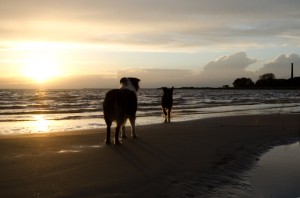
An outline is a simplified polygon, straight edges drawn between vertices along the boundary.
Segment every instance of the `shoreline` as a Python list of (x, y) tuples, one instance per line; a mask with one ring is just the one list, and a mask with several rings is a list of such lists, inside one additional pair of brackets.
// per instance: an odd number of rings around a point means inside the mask
[(179, 122), (145, 125), (141, 125), (136, 128), (139, 139), (135, 140), (130, 138), (123, 140), (122, 146), (104, 145), (105, 129), (96, 129), (57, 133), (49, 133), (0, 137), (0, 162), (1, 166), (0, 173), (1, 197), (30, 197), (34, 196), (47, 197), (79, 197), (83, 196), (90, 197), (172, 197), (211, 196), (226, 193), (228, 189), (235, 188), (240, 194), (252, 188), (245, 181), (244, 173), (250, 170), (262, 154), (277, 145), (291, 143), (298, 140), (300, 131), (299, 114), (276, 114), (272, 115), (254, 115), (221, 117)]
[[(0, 124), (4, 124), (0, 130), (0, 138), (3, 136), (24, 136), (36, 134), (61, 133), (79, 131), (96, 130), (106, 128), (105, 122), (103, 118), (91, 119), (67, 120), (49, 120), (41, 118), (35, 121), (26, 122), (5, 122)], [(222, 110), (206, 111), (208, 112), (185, 114), (181, 114), (173, 110), (172, 116), (172, 122), (181, 122), (198, 120), (215, 118), (222, 117), (242, 116), (255, 115), (269, 115), (292, 114), (300, 114), (299, 108), (295, 110), (295, 105), (291, 104), (291, 105), (276, 104), (271, 107), (266, 104), (264, 105), (258, 103), (256, 108), (251, 107), (246, 107), (250, 105), (243, 105), (234, 107), (232, 106), (222, 106), (217, 108), (222, 108)], [(137, 119), (136, 126), (150, 125), (155, 124), (159, 124), (164, 122), (164, 116), (160, 115), (142, 117), (138, 116)], [(258, 106), (262, 105), (261, 107)]]

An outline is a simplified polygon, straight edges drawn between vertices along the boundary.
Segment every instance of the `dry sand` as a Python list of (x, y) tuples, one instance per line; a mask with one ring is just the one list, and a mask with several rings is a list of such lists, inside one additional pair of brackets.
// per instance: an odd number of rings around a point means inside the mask
[[(137, 127), (138, 139), (124, 139), (122, 145), (104, 145), (105, 129), (86, 130), (64, 133), (56, 133), (10, 137), (0, 137), (0, 197), (195, 197), (212, 197), (225, 193), (237, 193), (241, 194), (250, 187), (243, 177), (243, 173), (251, 168), (259, 156), (273, 146), (293, 141), (299, 137), (300, 123), (300, 115), (281, 115), (260, 115), (227, 117), (170, 123), (164, 123)], [(221, 190), (229, 187), (235, 190), (229, 192)]]

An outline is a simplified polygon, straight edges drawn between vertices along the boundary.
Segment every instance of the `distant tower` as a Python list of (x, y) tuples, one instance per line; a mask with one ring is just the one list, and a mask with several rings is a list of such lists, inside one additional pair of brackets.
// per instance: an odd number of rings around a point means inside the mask
[(291, 63), (291, 79), (293, 79), (293, 63)]

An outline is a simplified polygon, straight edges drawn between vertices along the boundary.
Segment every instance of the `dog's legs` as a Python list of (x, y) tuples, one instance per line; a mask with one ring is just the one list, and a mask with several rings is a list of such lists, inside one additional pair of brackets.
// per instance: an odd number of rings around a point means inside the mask
[(116, 145), (120, 144), (119, 137), (119, 133), (122, 126), (122, 124), (118, 123), (117, 123), (115, 135), (115, 143)]
[(108, 120), (105, 120), (107, 125), (107, 129), (106, 142), (105, 140), (106, 144), (110, 144), (111, 142), (110, 138), (111, 134), (111, 126), (112, 122)]
[(171, 108), (169, 108), (168, 111), (168, 122), (170, 122), (171, 118)]
[(167, 116), (167, 112), (165, 107), (162, 107), (163, 112), (165, 116)]
[(123, 124), (121, 128), (122, 130), (122, 138), (127, 138), (127, 136), (125, 130), (125, 124)]
[(165, 118), (164, 122), (166, 123), (168, 121), (167, 118), (167, 111), (165, 107), (162, 107), (163, 113)]
[(131, 134), (132, 138), (137, 138), (135, 131), (135, 117), (130, 117), (129, 120), (130, 120), (131, 128)]

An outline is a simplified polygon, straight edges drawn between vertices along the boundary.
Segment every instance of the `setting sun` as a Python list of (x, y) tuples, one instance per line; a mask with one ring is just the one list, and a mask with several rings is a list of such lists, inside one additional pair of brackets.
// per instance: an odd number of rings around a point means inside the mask
[(29, 57), (25, 59), (24, 64), (23, 74), (28, 77), (34, 80), (38, 83), (42, 83), (50, 79), (58, 76), (61, 74), (60, 67), (61, 64), (57, 57), (50, 53), (49, 52), (45, 53), (35, 52), (36, 53), (32, 53)]

